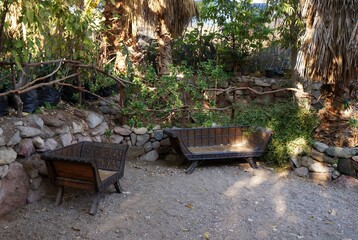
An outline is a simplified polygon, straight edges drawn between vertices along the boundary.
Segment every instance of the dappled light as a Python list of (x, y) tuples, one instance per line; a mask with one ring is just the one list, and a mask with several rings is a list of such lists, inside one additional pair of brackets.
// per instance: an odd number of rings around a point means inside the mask
[(231, 186), (225, 191), (224, 192), (225, 195), (229, 197), (233, 197), (238, 196), (243, 189), (244, 188), (246, 188), (246, 190), (256, 187), (264, 182), (268, 179), (268, 172), (264, 171), (256, 171), (253, 175), (249, 180), (248, 182), (239, 181), (235, 183)]

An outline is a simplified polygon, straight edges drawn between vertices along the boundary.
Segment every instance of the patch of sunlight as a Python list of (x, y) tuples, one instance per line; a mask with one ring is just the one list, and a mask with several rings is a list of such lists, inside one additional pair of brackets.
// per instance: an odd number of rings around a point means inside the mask
[(288, 150), (288, 151), (292, 156), (296, 156), (302, 154), (302, 153), (308, 145), (307, 146), (307, 141), (302, 136), (291, 141), (287, 144)]
[(255, 174), (251, 177), (250, 177), (248, 181), (246, 179), (242, 180), (236, 182), (224, 191), (224, 195), (228, 197), (233, 197), (239, 194), (240, 190), (241, 190), (244, 188), (252, 188), (256, 187), (266, 181), (268, 177), (266, 171), (255, 170)]
[(286, 214), (287, 206), (285, 201), (282, 196), (278, 195), (274, 198), (274, 200), (273, 201), (276, 208), (276, 212), (277, 216), (284, 216)]
[[(275, 194), (272, 200), (274, 205), (277, 216), (285, 216), (287, 208), (287, 205), (283, 195), (279, 194)], [(273, 187), (271, 190), (271, 191), (279, 193), (280, 192), (281, 192), (284, 187), (284, 183), (282, 182), (277, 182)]]
[(352, 117), (354, 113), (354, 109), (352, 107), (348, 107), (348, 108), (344, 110), (341, 112), (343, 117), (347, 118), (351, 118)]

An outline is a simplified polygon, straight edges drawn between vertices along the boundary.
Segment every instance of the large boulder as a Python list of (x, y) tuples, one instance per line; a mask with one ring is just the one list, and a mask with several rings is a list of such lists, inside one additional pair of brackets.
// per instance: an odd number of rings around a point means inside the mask
[(26, 200), (28, 192), (29, 186), (29, 181), (28, 176), (25, 171), (22, 165), (17, 162), (13, 162), (15, 163), (10, 164), (8, 172), (6, 176), (2, 180), (2, 186), (0, 190), (0, 215), (1, 215), (17, 208), (25, 204), (26, 204)]

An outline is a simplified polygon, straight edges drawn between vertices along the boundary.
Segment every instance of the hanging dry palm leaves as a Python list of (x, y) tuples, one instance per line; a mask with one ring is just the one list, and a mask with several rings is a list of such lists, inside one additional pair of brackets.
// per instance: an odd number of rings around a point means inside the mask
[(323, 140), (331, 144), (345, 146), (355, 146), (358, 141), (350, 141), (354, 136), (353, 132), (349, 126), (348, 119), (342, 115), (343, 111), (342, 106), (349, 100), (350, 92), (358, 81), (358, 0), (303, 0), (304, 4), (303, 9), (303, 16), (306, 20), (306, 32), (304, 36), (302, 45), (299, 53), (296, 67), (302, 77), (317, 81), (321, 81), (328, 86), (327, 96), (325, 102), (325, 107), (320, 112), (321, 123), (316, 132), (316, 138)]
[(171, 62), (171, 51), (170, 44), (172, 39), (180, 35), (184, 30), (192, 17), (198, 15), (198, 11), (193, 0), (133, 0), (111, 1), (108, 0), (104, 12), (106, 19), (106, 25), (110, 27), (107, 36), (108, 36), (109, 48), (111, 52), (116, 52), (122, 43), (126, 43), (130, 52), (130, 57), (134, 62), (139, 59), (140, 48), (136, 44), (138, 35), (142, 35), (154, 39), (158, 40), (158, 56), (157, 60), (159, 68), (159, 72), (166, 73)]
[(345, 83), (358, 78), (358, 62), (357, 58), (358, 54), (358, 0), (305, 0), (304, 3), (303, 15), (306, 19), (306, 31), (297, 64), (298, 70), (301, 76), (314, 80), (322, 81), (329, 84)]

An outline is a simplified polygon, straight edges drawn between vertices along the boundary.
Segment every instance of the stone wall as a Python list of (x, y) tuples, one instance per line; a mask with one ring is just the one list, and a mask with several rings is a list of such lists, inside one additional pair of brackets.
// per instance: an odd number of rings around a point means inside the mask
[[(263, 105), (269, 105), (276, 102), (285, 102), (289, 98), (293, 96), (291, 91), (280, 91), (273, 93), (258, 95), (247, 89), (242, 90), (235, 90), (236, 101), (238, 100), (241, 102), (251, 102)], [(249, 87), (259, 92), (265, 92), (277, 90), (286, 86), (287, 86), (287, 79), (264, 78), (260, 78), (247, 76), (241, 76), (243, 77), (238, 77), (235, 86), (239, 88), (242, 87), (244, 88)], [(223, 94), (219, 94), (217, 102), (218, 107), (225, 107), (233, 102), (233, 98), (234, 92)], [(225, 83), (221, 83), (219, 87), (224, 89), (230, 87), (226, 81)]]
[(165, 137), (160, 126), (155, 126), (151, 129), (145, 128), (132, 128), (128, 126), (116, 126), (111, 120), (106, 120), (105, 116), (91, 111), (81, 111), (74, 109), (65, 111), (57, 110), (43, 114), (37, 114), (29, 115), (24, 118), (1, 118), (0, 137), (0, 215), (26, 203), (31, 203), (39, 200), (46, 192), (46, 184), (44, 184), (43, 177), (47, 177), (47, 169), (45, 163), (40, 157), (41, 153), (82, 141), (108, 142), (122, 144), (126, 144), (130, 146), (126, 159), (137, 158), (144, 161), (154, 161), (158, 159), (160, 153), (170, 150), (170, 143)]
[(345, 148), (330, 146), (320, 142), (315, 142), (310, 153), (297, 157), (292, 157), (291, 160), (292, 166), (296, 174), (302, 177), (309, 178), (317, 182), (322, 183), (326, 183), (332, 181), (336, 179), (342, 174), (353, 177), (358, 178), (358, 148)]
[[(0, 215), (24, 204), (38, 201), (46, 192), (46, 181), (42, 179), (47, 176), (47, 170), (44, 161), (39, 158), (41, 153), (82, 141), (108, 142), (122, 144), (126, 144), (130, 146), (127, 156), (127, 160), (136, 159), (147, 161), (156, 161), (160, 154), (165, 154), (165, 160), (176, 156), (166, 154), (171, 151), (170, 144), (159, 125), (149, 129), (144, 127), (140, 128), (132, 128), (128, 126), (118, 126), (111, 121), (110, 117), (117, 112), (100, 100), (97, 106), (101, 114), (95, 112), (72, 109), (63, 110), (59, 109), (42, 114), (33, 114), (23, 118), (9, 117), (0, 117)], [(344, 148), (330, 147), (316, 141), (309, 154), (292, 158), (292, 166), (297, 175), (319, 182), (329, 182), (337, 178), (341, 173), (349, 176), (358, 177), (358, 148)], [(288, 80), (265, 78), (243, 77), (238, 79), (237, 87), (250, 87), (260, 92), (276, 90), (285, 86)], [(259, 104), (267, 104), (286, 101), (293, 96), (291, 92), (286, 91), (263, 95), (252, 94), (249, 90), (236, 90), (236, 97), (242, 101), (253, 102)], [(233, 94), (224, 96), (223, 100), (228, 104), (233, 102)], [(313, 86), (313, 95), (319, 95), (319, 86)], [(229, 86), (220, 86), (224, 88)]]
[[(249, 87), (259, 92), (265, 92), (277, 90), (286, 86), (287, 86), (287, 79), (263, 78), (258, 78), (246, 76), (242, 76), (242, 77), (238, 79), (238, 87)], [(288, 98), (292, 97), (292, 92), (288, 91), (282, 91), (274, 93), (267, 94), (261, 95), (254, 94), (248, 90), (237, 90), (236, 95), (240, 98), (245, 99), (250, 102), (261, 104), (271, 104), (275, 102), (285, 102)]]

